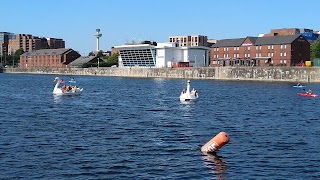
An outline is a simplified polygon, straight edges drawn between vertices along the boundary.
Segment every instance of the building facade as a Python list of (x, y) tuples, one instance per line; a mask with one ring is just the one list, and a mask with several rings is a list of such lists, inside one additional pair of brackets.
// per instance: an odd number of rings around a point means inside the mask
[(0, 55), (8, 54), (9, 55), (13, 54), (16, 50), (21, 49), (25, 52), (43, 49), (52, 49), (65, 48), (65, 42), (63, 39), (51, 38), (47, 38), (34, 36), (30, 34), (15, 34), (7, 32), (0, 32)]
[(80, 54), (72, 49), (69, 49), (61, 48), (59, 49), (45, 49), (27, 52), (21, 55), (20, 58), (20, 68), (63, 68), (68, 67), (69, 64), (81, 56)]
[(8, 48), (9, 40), (13, 38), (14, 36), (14, 34), (9, 32), (0, 32), (0, 56), (2, 56), (6, 54), (8, 54)]
[(170, 36), (169, 38), (169, 42), (173, 42), (177, 43), (177, 46), (180, 47), (197, 46), (203, 46), (207, 47), (208, 45), (207, 40), (208, 42), (208, 40), (207, 36), (199, 35), (195, 35), (189, 36), (189, 35), (187, 36)]
[(263, 34), (264, 37), (277, 36), (295, 35), (300, 35), (300, 34), (306, 39), (310, 42), (312, 42), (316, 41), (319, 37), (319, 32), (317, 31), (313, 31), (312, 29), (300, 28), (284, 28), (280, 29), (271, 29), (270, 33), (268, 34)]
[(250, 37), (234, 39), (228, 39), (220, 40), (212, 46), (210, 55), (211, 59), (210, 66), (293, 66), (310, 60), (310, 44), (302, 35), (296, 34), (296, 35), (261, 37)]
[(134, 66), (141, 67), (154, 67), (158, 68), (173, 67), (178, 67), (182, 64), (189, 67), (203, 67), (209, 65), (209, 56), (208, 58), (210, 48), (201, 46), (187, 47), (177, 47), (177, 43), (159, 43), (155, 44), (133, 44), (129, 45), (115, 46), (114, 49), (118, 50), (119, 54), (119, 67), (130, 67)]

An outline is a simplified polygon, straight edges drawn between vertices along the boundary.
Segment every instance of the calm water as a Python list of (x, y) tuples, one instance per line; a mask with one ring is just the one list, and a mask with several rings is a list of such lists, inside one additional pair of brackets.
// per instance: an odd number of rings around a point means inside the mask
[[(0, 74), (0, 135), (0, 179), (167, 179), (320, 179), (320, 128), (319, 123), (320, 107), (320, 98), (308, 98), (296, 96), (298, 89), (292, 88), (293, 83), (277, 83), (201, 80), (191, 80), (191, 86), (198, 90), (200, 98), (198, 102), (190, 104), (181, 104), (178, 97), (182, 89), (186, 87), (186, 79), (154, 79), (132, 78), (74, 76), (80, 86), (84, 88), (83, 95), (67, 97), (56, 97), (52, 95), (54, 75)], [(203, 155), (200, 150), (202, 146), (222, 130), (229, 134), (231, 141), (214, 155)], [(308, 84), (315, 93), (320, 93), (320, 84)], [(61, 76), (68, 80), (70, 76)]]

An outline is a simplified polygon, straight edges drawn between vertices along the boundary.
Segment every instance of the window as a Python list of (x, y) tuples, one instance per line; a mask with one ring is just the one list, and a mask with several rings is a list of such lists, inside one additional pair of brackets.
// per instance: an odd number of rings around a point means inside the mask
[(280, 45), (280, 49), (283, 49), (283, 45)]
[(286, 60), (284, 60), (284, 64), (286, 64)]
[(247, 57), (247, 54), (245, 54), (245, 57)]
[(249, 50), (250, 50), (250, 46), (246, 48), (248, 49)]
[(258, 46), (256, 46), (256, 50), (258, 50)]
[(280, 60), (280, 64), (282, 64), (282, 60)]
[(216, 58), (216, 55), (214, 55), (214, 58)]
[(272, 51), (274, 48), (273, 44), (271, 47)]
[(237, 50), (239, 50), (239, 47), (237, 47)]
[(250, 58), (250, 54), (248, 54), (248, 58)]
[(282, 51), (280, 54), (280, 57), (282, 57)]
[(236, 54), (234, 54), (234, 58), (236, 58)]
[(237, 54), (237, 58), (239, 58), (239, 54)]
[(268, 45), (268, 50), (270, 50), (270, 45)]
[(286, 56), (286, 52), (285, 53), (284, 51), (283, 56)]
[(236, 49), (238, 48), (234, 47), (234, 51), (236, 51)]
[(228, 52), (229, 50), (229, 48), (225, 48), (227, 49)]
[(261, 51), (262, 47), (261, 44), (259, 48)]
[(224, 48), (224, 51), (226, 51), (226, 48)]
[(275, 56), (274, 55), (273, 51), (271, 54), (271, 57)]
[(217, 48), (216, 51), (219, 51), (219, 48)]
[(284, 45), (284, 49), (288, 48), (287, 47), (287, 45)]
[(256, 57), (258, 57), (258, 53), (256, 53)]
[(217, 55), (217, 58), (219, 58), (219, 55)]
[[(261, 57), (261, 53), (259, 53), (259, 57)], [(260, 47), (261, 47), (261, 46), (260, 45)]]
[(270, 57), (270, 53), (268, 53), (268, 57)]

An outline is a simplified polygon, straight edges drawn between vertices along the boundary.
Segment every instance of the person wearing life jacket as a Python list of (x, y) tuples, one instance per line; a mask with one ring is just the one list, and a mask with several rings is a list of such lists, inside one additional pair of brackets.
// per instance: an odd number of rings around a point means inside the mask
[(307, 94), (311, 94), (309, 95), (313, 94), (312, 90), (310, 88), (307, 93)]

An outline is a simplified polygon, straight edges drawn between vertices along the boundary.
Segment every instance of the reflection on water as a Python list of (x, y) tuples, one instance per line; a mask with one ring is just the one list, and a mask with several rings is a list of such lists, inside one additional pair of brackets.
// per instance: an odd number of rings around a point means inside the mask
[(62, 98), (62, 96), (61, 95), (57, 95), (53, 94), (53, 97), (54, 103), (60, 103)]
[(218, 156), (216, 152), (212, 152), (214, 153), (204, 153), (202, 157), (207, 167), (211, 169), (213, 174), (217, 176), (216, 178), (219, 179), (226, 179), (225, 175), (224, 175), (226, 172), (228, 167), (226, 162), (223, 161), (224, 158), (222, 156)]

